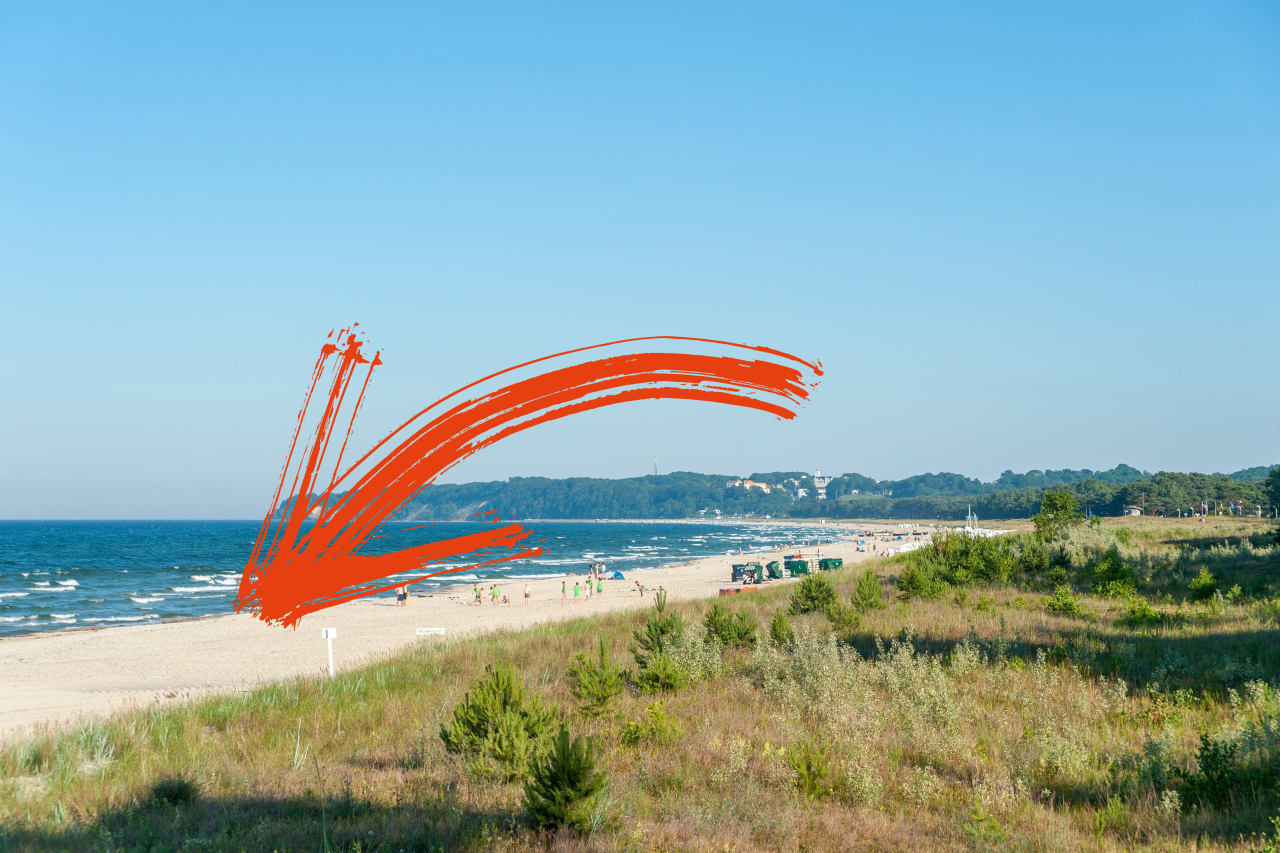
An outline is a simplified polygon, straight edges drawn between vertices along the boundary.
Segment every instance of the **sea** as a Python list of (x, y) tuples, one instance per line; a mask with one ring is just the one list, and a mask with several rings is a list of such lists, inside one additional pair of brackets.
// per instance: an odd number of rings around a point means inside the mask
[[(127, 625), (229, 613), (260, 522), (244, 521), (4, 521), (0, 523), (0, 637), (47, 631)], [(613, 522), (545, 521), (521, 522), (546, 555), (419, 582), (413, 589), (419, 592), (475, 582), (517, 582), (585, 573), (590, 562), (603, 562), (610, 572), (660, 567), (701, 557), (758, 551), (796, 543), (829, 541), (837, 531), (822, 524), (755, 524), (726, 520), (699, 522)], [(394, 535), (372, 540), (365, 552), (379, 553), (474, 532), (490, 525), (477, 522), (446, 522), (430, 525), (389, 525), (383, 530)]]

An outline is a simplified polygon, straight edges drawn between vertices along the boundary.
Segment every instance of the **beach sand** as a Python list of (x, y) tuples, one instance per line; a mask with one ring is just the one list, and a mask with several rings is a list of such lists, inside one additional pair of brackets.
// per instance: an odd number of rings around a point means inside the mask
[[(295, 631), (269, 626), (246, 614), (233, 614), (147, 625), (53, 632), (0, 639), (0, 737), (14, 735), (37, 723), (65, 724), (135, 706), (175, 701), (211, 692), (246, 690), (270, 681), (327, 673), (327, 651), (321, 628), (338, 628), (334, 647), (335, 667), (339, 672), (418, 640), (417, 629), (444, 629), (444, 637), (453, 638), (504, 628), (516, 628), (615, 610), (651, 607), (653, 589), (665, 587), (671, 600), (705, 599), (730, 586), (731, 564), (751, 560), (780, 558), (783, 551), (703, 558), (686, 564), (626, 572), (626, 581), (605, 581), (603, 594), (575, 604), (571, 593), (575, 577), (530, 580), (531, 600), (525, 606), (522, 581), (500, 582), (501, 592), (510, 597), (510, 606), (489, 604), (487, 582), (480, 583), (485, 602), (474, 605), (471, 585), (414, 596), (409, 607), (396, 607), (393, 595), (349, 602), (303, 618)], [(873, 553), (858, 553), (852, 540), (788, 550), (844, 559), (846, 564), (874, 558)], [(561, 580), (569, 582), (569, 604), (561, 604)], [(643, 600), (635, 591), (635, 579), (649, 588)], [(831, 538), (849, 535), (832, 524)], [(883, 549), (899, 543), (876, 543)], [(792, 584), (791, 578), (773, 583)]]

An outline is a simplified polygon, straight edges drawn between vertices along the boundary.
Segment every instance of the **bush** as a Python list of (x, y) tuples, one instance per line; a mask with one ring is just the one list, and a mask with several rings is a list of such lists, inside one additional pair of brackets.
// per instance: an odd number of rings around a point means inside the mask
[(979, 582), (1005, 584), (1011, 580), (1017, 567), (1009, 542), (989, 537), (971, 536), (964, 533), (942, 531), (925, 547), (908, 555), (907, 562), (929, 567), (936, 578), (944, 584), (963, 587)]
[(606, 773), (597, 770), (594, 744), (579, 737), (571, 740), (568, 729), (562, 724), (546, 760), (535, 763), (531, 776), (525, 786), (524, 805), (536, 827), (541, 829), (564, 826), (572, 826), (583, 829), (588, 825), (584, 807), (587, 801), (602, 791), (607, 781)]
[(708, 637), (713, 637), (728, 647), (754, 647), (757, 641), (757, 631), (755, 621), (744, 611), (733, 614), (721, 603), (717, 601), (712, 604), (704, 619), (704, 626)]
[(829, 779), (829, 762), (825, 751), (819, 746), (809, 740), (805, 739), (787, 751), (787, 760), (795, 776), (795, 785), (798, 792), (804, 796), (815, 798), (828, 796), (833, 792)]
[(791, 595), (789, 610), (791, 614), (798, 615), (813, 612), (824, 612), (834, 603), (838, 602), (838, 597), (834, 587), (829, 579), (824, 575), (811, 575), (806, 576)]
[(643, 668), (648, 666), (650, 657), (660, 652), (669, 651), (671, 643), (684, 631), (684, 621), (678, 613), (665, 614), (667, 599), (666, 592), (660, 589), (655, 596), (654, 610), (649, 615), (643, 629), (634, 629), (633, 634), (634, 641), (630, 648), (638, 666)]
[(638, 669), (636, 683), (641, 689), (651, 692), (677, 693), (687, 685), (687, 678), (677, 665), (671, 655), (665, 651), (658, 651), (648, 658), (646, 665)]
[(1202, 601), (1212, 599), (1215, 593), (1219, 591), (1218, 580), (1207, 568), (1202, 567), (1197, 576), (1188, 584), (1195, 600)]
[(777, 645), (786, 645), (792, 643), (795, 638), (795, 632), (785, 612), (779, 610), (773, 617), (770, 623), (770, 637)]
[(1046, 601), (1045, 608), (1048, 613), (1054, 613), (1071, 616), (1082, 616), (1086, 613), (1080, 598), (1073, 594), (1069, 585), (1063, 584), (1057, 587), (1053, 595)]
[(623, 744), (629, 746), (637, 746), (641, 741), (663, 744), (670, 744), (680, 735), (679, 727), (666, 715), (662, 700), (648, 704), (646, 711), (647, 719), (642, 722), (628, 722), (621, 731), (620, 739)]
[(1021, 555), (1019, 559), (1019, 565), (1022, 571), (1027, 574), (1035, 574), (1045, 571), (1049, 568), (1049, 554), (1042, 542), (1037, 539), (1029, 539), (1024, 541)]
[(1156, 624), (1160, 622), (1162, 618), (1160, 613), (1154, 609), (1146, 599), (1135, 594), (1129, 597), (1127, 611), (1123, 620), (1129, 624), (1139, 626)]
[(582, 653), (578, 654), (569, 668), (568, 673), (572, 682), (572, 692), (583, 704), (583, 712), (589, 714), (597, 714), (603, 711), (610, 701), (624, 689), (627, 675), (624, 669), (616, 665), (606, 649), (604, 639), (600, 638), (596, 659), (592, 660)]
[(1089, 569), (1094, 591), (1107, 597), (1126, 598), (1136, 590), (1137, 579), (1134, 573), (1127, 565), (1119, 553), (1118, 548), (1113, 544)]
[(193, 782), (183, 777), (170, 777), (159, 780), (151, 788), (151, 799), (158, 802), (175, 806), (188, 804), (194, 801), (198, 793), (198, 786)]
[(851, 606), (862, 614), (869, 610), (877, 610), (886, 607), (882, 597), (880, 581), (874, 570), (868, 568), (861, 577), (855, 589), (851, 595)]
[(827, 607), (825, 613), (835, 630), (841, 634), (848, 634), (854, 632), (860, 627), (861, 621), (859, 612), (853, 608), (843, 604), (837, 600)]
[(1106, 583), (1100, 586), (1096, 586), (1094, 590), (1095, 594), (1101, 597), (1123, 600), (1127, 600), (1136, 594), (1136, 589), (1134, 585), (1127, 581), (1114, 580)]
[(916, 562), (909, 562), (900, 575), (898, 581), (899, 595), (905, 600), (918, 599), (932, 599), (938, 597), (942, 592), (945, 586), (928, 565)]
[(545, 707), (536, 695), (528, 694), (520, 677), (511, 669), (488, 666), (485, 674), (454, 710), (452, 724), (441, 727), (440, 736), (448, 751), (475, 756), (495, 762), (502, 775), (509, 780), (523, 777), (527, 772), (531, 762), (547, 749), (554, 712)]

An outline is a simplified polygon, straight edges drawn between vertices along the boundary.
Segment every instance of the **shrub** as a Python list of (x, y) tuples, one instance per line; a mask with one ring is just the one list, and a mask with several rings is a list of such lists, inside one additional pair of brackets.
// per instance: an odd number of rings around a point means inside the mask
[(665, 615), (667, 599), (666, 592), (660, 589), (655, 596), (654, 610), (649, 615), (643, 629), (634, 629), (633, 634), (634, 641), (630, 648), (639, 667), (647, 667), (650, 657), (660, 652), (668, 651), (673, 640), (683, 632), (684, 624), (682, 617), (676, 613)]
[(787, 760), (795, 776), (795, 785), (798, 792), (804, 796), (814, 798), (829, 796), (832, 792), (832, 787), (829, 781), (829, 760), (822, 748), (806, 738), (787, 751)]
[(582, 829), (587, 826), (588, 818), (584, 807), (587, 801), (602, 791), (607, 781), (606, 773), (597, 770), (594, 745), (580, 737), (571, 739), (568, 729), (562, 724), (546, 759), (535, 764), (524, 790), (524, 805), (536, 827), (540, 829), (563, 826), (572, 826)]
[(1054, 594), (1047, 599), (1045, 606), (1046, 612), (1072, 616), (1082, 616), (1086, 612), (1080, 598), (1073, 594), (1069, 585), (1063, 584), (1056, 588)]
[(847, 634), (857, 630), (861, 625), (860, 613), (852, 607), (843, 604), (837, 600), (833, 602), (826, 608), (825, 613), (834, 628), (838, 633)]
[(1126, 598), (1136, 590), (1136, 576), (1123, 560), (1116, 546), (1112, 545), (1089, 569), (1094, 591), (1107, 597)]
[(733, 614), (721, 603), (717, 601), (712, 604), (704, 619), (704, 626), (708, 637), (714, 637), (727, 647), (753, 647), (757, 640), (757, 631), (755, 621), (744, 611)]
[(792, 594), (790, 600), (790, 613), (797, 615), (813, 612), (825, 612), (830, 605), (838, 601), (838, 596), (830, 580), (824, 575), (807, 575), (800, 583)]
[(1124, 600), (1131, 598), (1136, 594), (1136, 587), (1130, 582), (1117, 580), (1108, 582), (1099, 587), (1095, 587), (1094, 593), (1100, 597)]
[(545, 707), (536, 695), (527, 694), (523, 682), (513, 669), (488, 666), (485, 674), (454, 710), (453, 723), (441, 727), (440, 736), (447, 750), (494, 761), (505, 778), (511, 780), (525, 776), (532, 760), (545, 751), (555, 713)]
[(625, 688), (626, 671), (614, 663), (612, 657), (606, 649), (604, 639), (600, 637), (596, 660), (591, 660), (583, 653), (579, 653), (569, 668), (568, 673), (572, 682), (572, 692), (583, 704), (583, 712), (589, 714), (597, 714), (604, 710), (610, 701)]
[(944, 589), (944, 585), (928, 565), (915, 562), (909, 562), (900, 575), (898, 581), (899, 594), (904, 600), (919, 599), (930, 599), (938, 597)]
[(620, 739), (623, 744), (629, 746), (637, 746), (641, 741), (663, 744), (670, 744), (680, 735), (679, 727), (667, 716), (662, 700), (648, 704), (646, 711), (646, 719), (641, 722), (628, 722), (621, 731)]
[(861, 577), (855, 589), (851, 595), (851, 606), (862, 614), (869, 610), (877, 610), (886, 607), (882, 597), (880, 581), (874, 570), (868, 568)]
[(1149, 625), (1159, 623), (1162, 618), (1160, 613), (1154, 609), (1146, 599), (1135, 594), (1130, 596), (1124, 621), (1132, 625)]
[(657, 651), (649, 657), (646, 664), (638, 670), (636, 682), (639, 687), (650, 692), (658, 692), (677, 693), (686, 686), (688, 679), (667, 651)]
[(792, 643), (795, 638), (795, 632), (786, 613), (782, 611), (778, 611), (773, 617), (770, 623), (770, 637), (777, 645), (786, 645)]
[(1202, 567), (1197, 576), (1188, 584), (1195, 600), (1202, 601), (1212, 599), (1218, 590), (1218, 580), (1207, 568)]
[(1049, 568), (1049, 554), (1042, 542), (1037, 539), (1029, 539), (1024, 542), (1021, 555), (1019, 559), (1019, 565), (1023, 572), (1030, 574), (1034, 574), (1045, 571)]
[(194, 801), (198, 793), (198, 786), (193, 782), (183, 777), (168, 777), (158, 781), (152, 786), (151, 797), (154, 801), (175, 806), (188, 804)]

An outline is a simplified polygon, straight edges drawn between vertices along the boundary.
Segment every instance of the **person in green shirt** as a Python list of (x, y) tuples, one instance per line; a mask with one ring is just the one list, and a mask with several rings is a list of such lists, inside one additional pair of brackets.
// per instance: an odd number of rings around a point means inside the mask
[(596, 592), (598, 597), (602, 593), (603, 589), (603, 585), (602, 580), (597, 580), (597, 585)]
[(567, 597), (567, 582), (562, 581), (562, 606), (566, 603)]
[(573, 592), (575, 603), (579, 602), (580, 590), (580, 583), (576, 580)]

